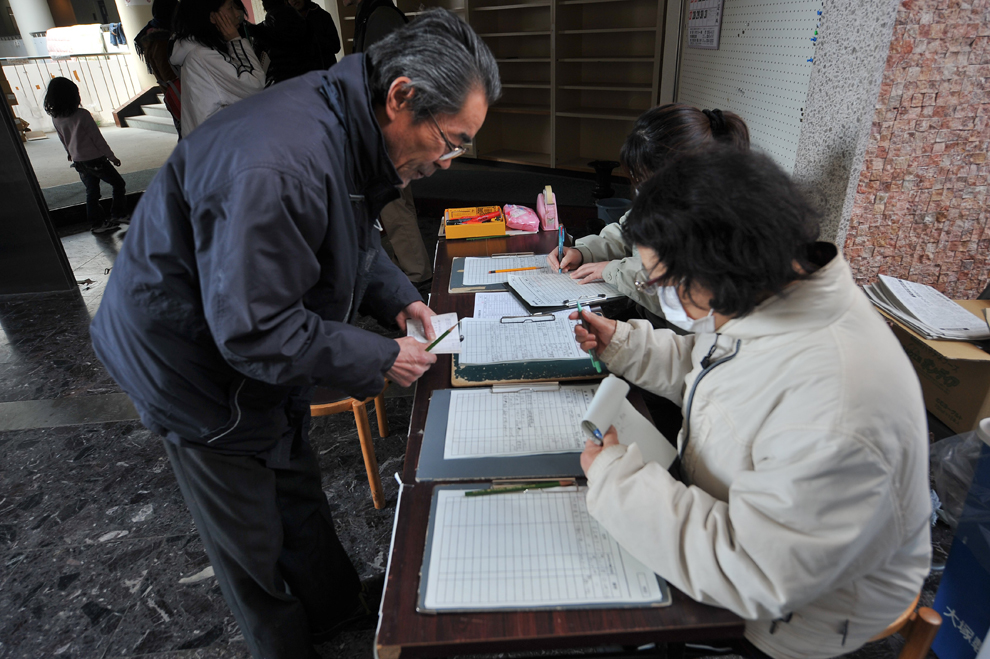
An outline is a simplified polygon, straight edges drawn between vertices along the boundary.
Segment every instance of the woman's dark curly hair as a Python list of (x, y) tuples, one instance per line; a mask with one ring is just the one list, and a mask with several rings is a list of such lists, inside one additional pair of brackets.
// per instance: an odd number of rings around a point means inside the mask
[(729, 111), (713, 110), (701, 110), (691, 105), (680, 103), (671, 103), (652, 108), (638, 118), (632, 131), (627, 137), (620, 151), (620, 161), (630, 175), (635, 186), (647, 180), (673, 154), (694, 150), (710, 145), (730, 145), (743, 150), (748, 149), (750, 144), (748, 126), (739, 116)]
[[(819, 236), (819, 216), (790, 178), (768, 156), (731, 148), (715, 148), (675, 155), (666, 161), (651, 179), (640, 186), (638, 196), (623, 226), (623, 238), (631, 245), (651, 248), (666, 269), (659, 283), (665, 286), (683, 286), (689, 293), (696, 284), (713, 294), (707, 305), (722, 314), (735, 317), (746, 315), (765, 299), (782, 291), (788, 284), (818, 269), (809, 257), (809, 251)], [(806, 274), (794, 271), (796, 262)]]
[[(191, 39), (206, 47), (211, 48), (223, 54), (227, 54), (227, 45), (218, 28), (210, 20), (211, 14), (218, 11), (224, 4), (226, 0), (180, 0), (172, 18), (173, 40)], [(242, 0), (234, 0), (245, 14), (247, 13)]]
[(44, 101), (44, 109), (50, 116), (58, 118), (67, 117), (73, 114), (81, 105), (79, 89), (70, 79), (63, 77), (54, 77), (49, 84)]

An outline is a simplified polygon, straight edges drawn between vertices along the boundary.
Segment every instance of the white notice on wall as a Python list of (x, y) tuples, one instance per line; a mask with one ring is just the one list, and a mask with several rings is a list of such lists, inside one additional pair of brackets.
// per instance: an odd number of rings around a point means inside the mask
[(723, 0), (689, 0), (688, 23), (688, 47), (693, 48), (719, 50), (720, 33), (722, 22)]

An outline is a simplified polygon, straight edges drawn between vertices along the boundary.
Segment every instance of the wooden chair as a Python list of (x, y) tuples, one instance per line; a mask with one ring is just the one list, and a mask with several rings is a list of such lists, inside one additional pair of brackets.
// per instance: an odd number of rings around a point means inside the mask
[(881, 633), (870, 639), (871, 643), (899, 633), (908, 640), (897, 659), (925, 659), (942, 622), (940, 614), (931, 608), (918, 606), (920, 599), (920, 592), (910, 606), (892, 623)]
[(385, 386), (378, 395), (362, 400), (355, 399), (329, 389), (317, 388), (311, 403), (311, 415), (314, 417), (331, 415), (351, 411), (354, 415), (374, 505), (376, 509), (381, 509), (386, 505), (376, 457), (374, 449), (366, 405), (374, 400), (380, 437), (389, 437), (390, 433), (385, 411), (384, 393), (389, 384), (386, 379)]

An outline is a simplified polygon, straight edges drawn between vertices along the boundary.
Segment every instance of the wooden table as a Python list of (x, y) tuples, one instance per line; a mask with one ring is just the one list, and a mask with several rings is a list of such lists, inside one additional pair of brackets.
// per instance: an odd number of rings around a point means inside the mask
[[(398, 509), (380, 628), (376, 641), (380, 658), (435, 657), (474, 653), (591, 647), (616, 644), (634, 646), (655, 642), (677, 642), (737, 638), (743, 634), (743, 620), (725, 610), (698, 604), (672, 587), (673, 605), (659, 609), (631, 609), (420, 614), (415, 611), (434, 483), (415, 483), (415, 475), (432, 391), (451, 387), (451, 356), (438, 354), (437, 364), (419, 380), (415, 395), (402, 480), (404, 485)], [(430, 305), (439, 314), (457, 311), (459, 318), (473, 315), (474, 295), (447, 293), (453, 257), (484, 256), (507, 252), (545, 253), (556, 247), (556, 233), (550, 233), (474, 241), (444, 241), (438, 243)]]

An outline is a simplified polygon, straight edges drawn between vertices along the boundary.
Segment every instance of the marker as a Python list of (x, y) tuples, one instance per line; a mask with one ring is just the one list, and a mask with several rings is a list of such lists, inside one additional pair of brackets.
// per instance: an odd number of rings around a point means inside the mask
[(603, 436), (601, 432), (598, 428), (593, 429), (594, 439), (594, 443), (599, 446), (603, 446)]
[[(563, 255), (564, 237), (564, 228), (561, 226), (558, 233), (558, 265), (562, 262)], [(558, 268), (558, 274), (562, 273), (562, 268)]]
[(488, 271), (488, 274), (523, 271), (534, 270), (541, 270), (543, 266), (538, 266), (534, 267), (527, 267), (507, 269), (503, 269)]
[[(594, 349), (590, 349), (588, 352), (592, 363), (595, 368), (597, 373), (601, 374), (601, 366)], [(589, 328), (587, 321), (583, 318), (582, 311), (583, 311), (580, 302), (578, 302), (577, 307), (578, 315), (586, 332)]]
[(425, 349), (428, 352), (438, 344), (456, 328), (458, 328), (460, 323), (460, 319), (456, 324), (452, 326), (436, 339)]

